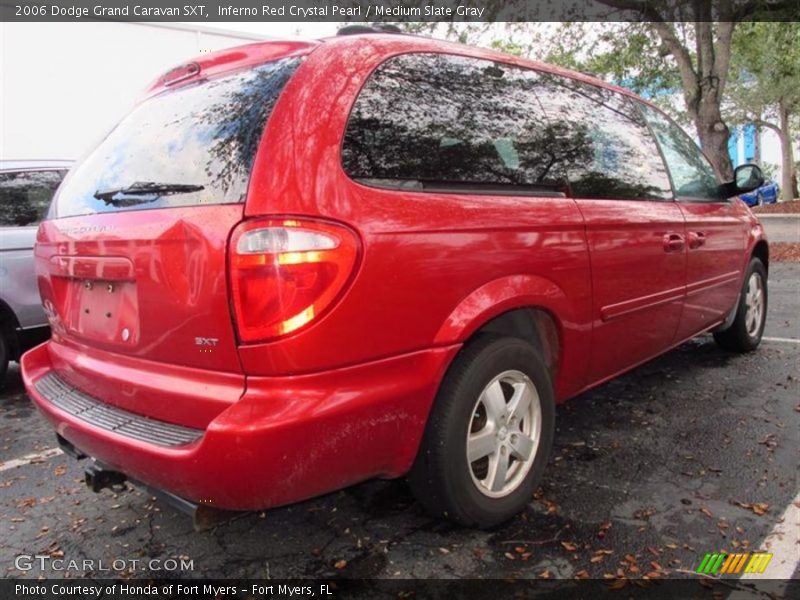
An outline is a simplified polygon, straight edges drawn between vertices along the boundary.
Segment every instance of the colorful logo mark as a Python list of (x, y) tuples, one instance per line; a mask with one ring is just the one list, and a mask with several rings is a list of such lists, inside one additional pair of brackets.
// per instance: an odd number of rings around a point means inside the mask
[(697, 574), (737, 574), (742, 572), (747, 573), (763, 573), (773, 556), (773, 553), (738, 553), (734, 554), (720, 553), (707, 553), (696, 570)]

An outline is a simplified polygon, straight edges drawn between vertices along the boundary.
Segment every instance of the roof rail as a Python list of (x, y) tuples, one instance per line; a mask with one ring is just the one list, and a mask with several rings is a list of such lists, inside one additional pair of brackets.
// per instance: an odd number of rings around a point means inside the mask
[(398, 27), (392, 24), (374, 23), (371, 25), (363, 25), (359, 24), (353, 25), (348, 25), (340, 28), (337, 32), (337, 36), (368, 34), (380, 34), (393, 33), (400, 34), (404, 32)]

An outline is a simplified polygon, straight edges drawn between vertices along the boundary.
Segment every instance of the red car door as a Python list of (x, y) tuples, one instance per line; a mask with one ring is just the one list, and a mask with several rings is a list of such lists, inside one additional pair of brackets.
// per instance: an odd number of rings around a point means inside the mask
[(593, 297), (593, 323), (590, 375), (592, 382), (604, 379), (661, 353), (673, 343), (680, 319), (683, 304), (687, 249), (685, 243), (684, 222), (680, 207), (673, 201), (594, 199), (576, 199), (585, 219), (591, 264)]
[(687, 223), (688, 266), (687, 271), (687, 295), (678, 335), (681, 339), (690, 337), (724, 319), (737, 301), (742, 279), (743, 258), (747, 239), (745, 213), (736, 203), (727, 201), (699, 202), (678, 199)]
[(684, 216), (673, 199), (666, 168), (647, 124), (635, 105), (617, 92), (572, 82), (560, 82), (542, 98), (543, 109), (550, 115), (564, 115), (563, 129), (582, 144), (572, 152), (569, 173), (570, 190), (583, 216), (590, 257), (592, 288), (592, 337), (588, 378), (594, 382), (610, 377), (662, 352), (672, 344), (681, 314), (685, 284), (686, 254)]
[(663, 115), (652, 108), (642, 105), (646, 117), (658, 141), (670, 173), (677, 201), (686, 221), (687, 271), (686, 299), (677, 335), (679, 340), (689, 338), (723, 320), (736, 303), (741, 285), (744, 253), (747, 240), (747, 212), (741, 202), (720, 198), (718, 183), (711, 165), (691, 138)]

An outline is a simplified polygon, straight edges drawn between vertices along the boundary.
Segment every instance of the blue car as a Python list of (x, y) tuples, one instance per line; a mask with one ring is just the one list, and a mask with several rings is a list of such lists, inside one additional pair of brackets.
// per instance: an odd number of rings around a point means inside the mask
[(740, 194), (740, 198), (750, 207), (756, 206), (760, 206), (764, 204), (772, 204), (777, 202), (780, 194), (780, 190), (778, 184), (772, 180), (768, 180), (765, 184), (751, 192)]

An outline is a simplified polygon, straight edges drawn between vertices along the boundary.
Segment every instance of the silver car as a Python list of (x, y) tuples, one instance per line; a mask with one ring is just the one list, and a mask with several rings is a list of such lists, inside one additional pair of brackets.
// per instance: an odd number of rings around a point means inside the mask
[(39, 160), (13, 161), (1, 160), (0, 165), (0, 385), (4, 379), (9, 361), (18, 359), (24, 351), (49, 336), (49, 329), (41, 304), (33, 263), (33, 249), (38, 223), (46, 216), (53, 194), (71, 166), (71, 161), (55, 160)]

